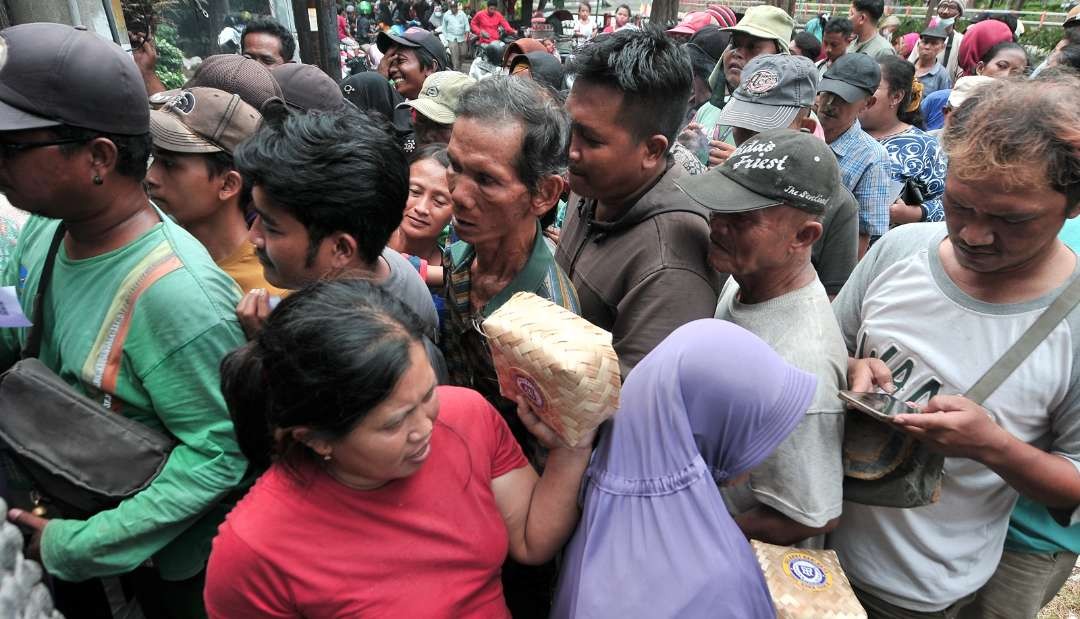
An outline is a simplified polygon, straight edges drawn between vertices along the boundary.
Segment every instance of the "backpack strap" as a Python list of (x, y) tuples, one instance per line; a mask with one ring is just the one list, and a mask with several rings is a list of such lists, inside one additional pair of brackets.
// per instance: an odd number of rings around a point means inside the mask
[(996, 363), (965, 393), (965, 397), (980, 405), (1013, 373), (1080, 302), (1080, 277), (1076, 277)]
[(43, 309), (44, 301), (52, 276), (53, 269), (60, 245), (66, 234), (66, 225), (61, 220), (52, 240), (42, 268), (41, 276), (33, 302), (32, 315), (32, 323), (27, 340), (21, 352), (21, 358), (25, 359), (38, 356), (40, 349), (43, 330)]

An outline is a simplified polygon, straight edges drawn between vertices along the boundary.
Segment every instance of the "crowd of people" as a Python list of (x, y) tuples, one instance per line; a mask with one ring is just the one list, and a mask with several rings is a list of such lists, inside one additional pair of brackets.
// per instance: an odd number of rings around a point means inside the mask
[[(494, 70), (476, 77), (458, 71), (466, 27), (493, 42), (506, 22), (493, 2), (466, 24), (455, 5), (436, 14), (449, 44), (425, 26), (375, 33), (380, 65), (338, 83), (316, 67), (294, 62), (294, 38), (269, 17), (250, 21), (237, 54), (208, 57), (181, 89), (165, 90), (145, 49), (131, 55), (82, 28), (36, 22), (0, 30), (0, 193), (30, 218), (21, 225), (1, 219), (0, 286), (11, 286), (34, 327), (0, 327), (0, 368), (33, 352), (60, 380), (101, 407), (165, 434), (174, 441), (159, 473), (142, 489), (88, 515), (64, 511), (35, 480), (0, 466), (9, 520), (28, 534), (27, 554), (44, 566), (57, 609), (69, 617), (505, 617), (775, 617), (776, 608), (748, 540), (804, 549), (834, 549), (859, 601), (872, 619), (1032, 617), (1061, 589), (1080, 553), (1080, 235), (1080, 77), (1071, 70), (1080, 15), (1069, 15), (1061, 43), (1034, 77), (1008, 23), (991, 19), (954, 31), (963, 0), (945, 0), (906, 58), (890, 42), (882, 0), (854, 0), (848, 13), (797, 35), (793, 17), (773, 6), (693, 12), (670, 30), (634, 25), (628, 5), (602, 30), (582, 7), (574, 31), (583, 41), (565, 65), (537, 38), (489, 49)], [(520, 291), (535, 294), (609, 332), (623, 381), (620, 409), (573, 448), (542, 421), (532, 403), (503, 392), (482, 323)], [(883, 423), (844, 405), (840, 391), (888, 393), (909, 408)], [(342, 12), (342, 35), (400, 10), (381, 0)]]

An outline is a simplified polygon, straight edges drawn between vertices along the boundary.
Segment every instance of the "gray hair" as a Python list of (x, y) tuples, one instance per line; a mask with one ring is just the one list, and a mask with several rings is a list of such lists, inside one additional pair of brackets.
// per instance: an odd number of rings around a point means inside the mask
[(521, 148), (514, 164), (519, 178), (532, 194), (538, 190), (541, 180), (547, 176), (562, 174), (567, 165), (569, 134), (569, 116), (544, 87), (533, 81), (514, 77), (497, 76), (485, 79), (470, 87), (462, 94), (457, 110), (457, 118), (471, 118), (491, 122), (511, 122), (520, 124), (524, 130)]

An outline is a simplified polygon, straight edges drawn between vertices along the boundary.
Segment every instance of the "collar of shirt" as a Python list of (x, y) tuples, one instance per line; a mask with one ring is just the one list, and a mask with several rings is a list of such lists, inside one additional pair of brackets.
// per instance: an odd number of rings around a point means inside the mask
[[(487, 318), (516, 292), (525, 291), (531, 292), (537, 290), (543, 282), (548, 270), (554, 264), (554, 257), (543, 236), (539, 221), (537, 221), (535, 238), (531, 254), (524, 266), (506, 287), (488, 301), (481, 312), (483, 318)], [(469, 295), (471, 284), (470, 268), (475, 256), (475, 248), (464, 241), (458, 241), (447, 248), (445, 256), (449, 259), (449, 284), (452, 294), (450, 300), (462, 315), (471, 314)]]
[(829, 145), (830, 147), (838, 157), (843, 157), (849, 154), (858, 147), (861, 141), (859, 135), (862, 131), (860, 122), (856, 119), (851, 127)]
[(933, 76), (938, 74), (944, 68), (940, 62), (937, 62), (933, 68), (929, 71), (923, 75), (923, 77), (928, 76)]

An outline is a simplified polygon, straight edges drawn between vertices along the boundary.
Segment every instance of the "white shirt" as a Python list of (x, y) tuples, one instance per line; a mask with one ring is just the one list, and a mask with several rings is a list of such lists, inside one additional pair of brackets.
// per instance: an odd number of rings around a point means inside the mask
[[(943, 223), (906, 224), (887, 233), (858, 265), (833, 305), (850, 354), (860, 358), (878, 356), (892, 370), (898, 399), (924, 404), (935, 394), (963, 394), (1011, 347), (1059, 293), (1059, 289), (1031, 302), (1002, 305), (980, 302), (961, 291), (944, 272), (937, 250), (947, 231)], [(978, 590), (993, 574), (1000, 558), (1010, 514), (1019, 494), (993, 471), (972, 459), (947, 458), (939, 503), (910, 509), (872, 507), (846, 502), (838, 529), (828, 537), (852, 583), (889, 603), (920, 612), (935, 612)], [(1020, 439), (1065, 457), (1080, 469), (1080, 370), (1080, 311), (1074, 310), (983, 404), (1001, 427)]]

